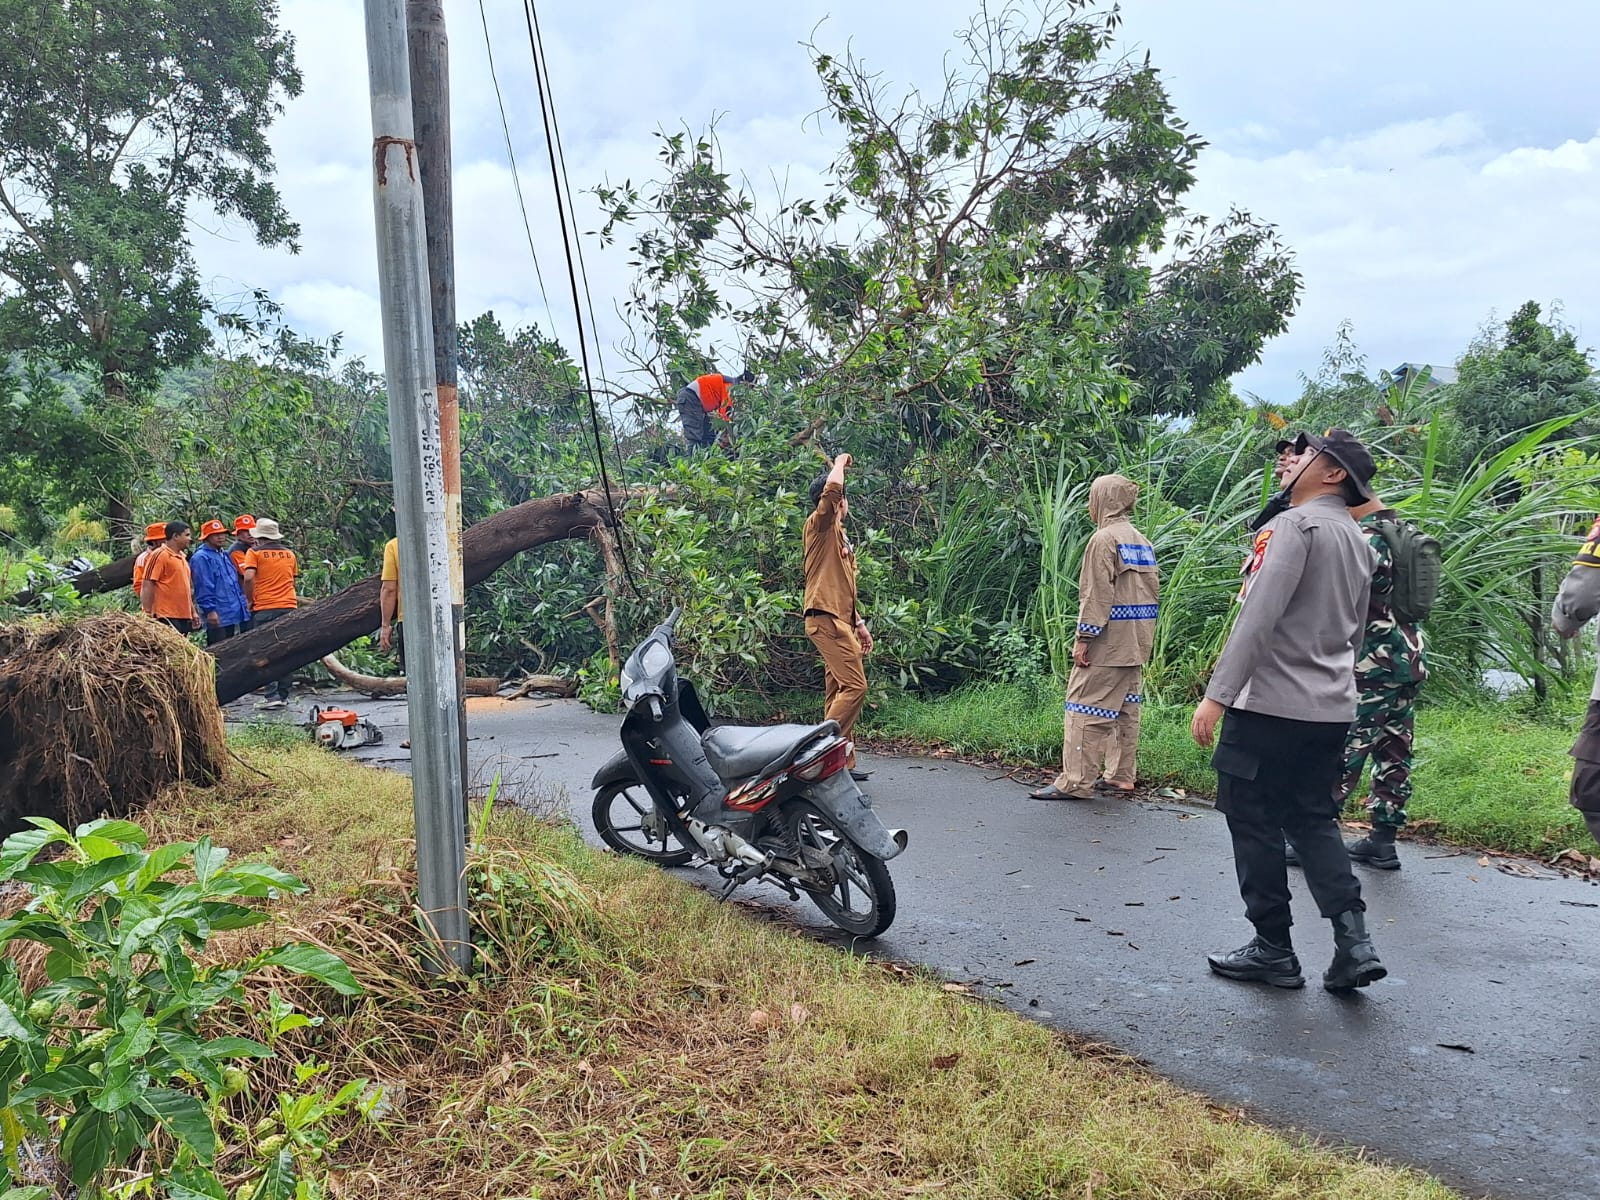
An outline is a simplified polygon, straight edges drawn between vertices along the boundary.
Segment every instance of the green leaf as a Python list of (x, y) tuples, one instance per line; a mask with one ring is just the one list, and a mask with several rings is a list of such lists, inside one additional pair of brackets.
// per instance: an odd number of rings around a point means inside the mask
[(80, 843), (87, 837), (98, 837), (141, 848), (146, 845), (148, 836), (143, 828), (132, 822), (126, 820), (102, 818), (79, 826), (75, 833)]
[(274, 1053), (270, 1047), (251, 1039), (233, 1036), (225, 1036), (206, 1041), (201, 1047), (204, 1054), (214, 1060), (245, 1057), (252, 1058), (270, 1058)]
[(144, 854), (120, 854), (115, 857), (93, 862), (80, 870), (66, 891), (63, 901), (70, 905), (76, 905), (110, 881), (136, 872), (145, 860)]
[(60, 1153), (69, 1170), (70, 1178), (80, 1188), (85, 1188), (107, 1164), (112, 1154), (114, 1122), (110, 1115), (93, 1108), (83, 1108), (74, 1113), (67, 1121), (60, 1145)]
[(0, 1194), (0, 1200), (52, 1200), (53, 1193), (50, 1188), (39, 1186), (25, 1186), (27, 1187), (10, 1188)]
[(127, 1064), (108, 1072), (103, 1090), (89, 1098), (94, 1108), (107, 1113), (118, 1112), (133, 1103), (148, 1083), (148, 1076), (143, 1072), (134, 1072)]
[(301, 943), (293, 943), (279, 948), (255, 960), (256, 964), (261, 966), (276, 965), (297, 973), (309, 976), (332, 987), (342, 995), (359, 995), (363, 989), (342, 959), (323, 948)]
[(125, 847), (110, 839), (98, 837), (86, 837), (78, 840), (77, 845), (79, 850), (92, 862), (113, 857), (127, 853)]
[(112, 1041), (106, 1059), (108, 1067), (114, 1067), (143, 1057), (156, 1042), (156, 1026), (154, 1021), (142, 1018), (139, 1014), (131, 1012), (124, 1015), (119, 1025), (124, 1032)]
[(194, 843), (180, 842), (162, 845), (149, 853), (144, 864), (134, 880), (132, 890), (142, 892), (149, 888), (151, 884), (173, 869), (194, 850)]
[(307, 885), (293, 875), (266, 864), (250, 863), (236, 866), (225, 873), (217, 882), (227, 886), (217, 888), (214, 894), (253, 896), (267, 896), (275, 890), (298, 894), (309, 890)]
[(294, 1200), (296, 1181), (296, 1165), (292, 1150), (286, 1146), (279, 1149), (267, 1167), (251, 1196), (251, 1200)]
[(154, 1116), (182, 1142), (190, 1147), (207, 1166), (213, 1161), (216, 1151), (216, 1135), (206, 1111), (197, 1099), (188, 1093), (172, 1089), (152, 1088), (143, 1092), (138, 1099), (139, 1106)]
[(228, 1200), (226, 1187), (212, 1172), (201, 1169), (174, 1170), (162, 1182), (168, 1200)]
[(209, 837), (203, 837), (196, 845), (194, 851), (194, 866), (197, 883), (204, 889), (229, 856), (229, 850), (224, 847), (214, 847)]
[(65, 1065), (35, 1077), (11, 1099), (13, 1103), (19, 1103), (45, 1096), (68, 1097), (84, 1091), (97, 1089), (102, 1086), (102, 1081), (84, 1066)]

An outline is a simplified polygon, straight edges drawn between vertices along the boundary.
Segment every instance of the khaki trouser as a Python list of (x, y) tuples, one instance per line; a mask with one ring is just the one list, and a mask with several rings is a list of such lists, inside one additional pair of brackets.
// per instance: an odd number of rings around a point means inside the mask
[[(853, 739), (853, 730), (865, 701), (867, 687), (861, 643), (854, 629), (848, 621), (832, 616), (811, 615), (805, 618), (805, 632), (823, 658), (825, 678), (825, 718), (837, 721), (844, 737)], [(848, 766), (855, 768), (855, 756), (852, 748)]]
[(1136, 782), (1136, 757), (1142, 696), (1141, 667), (1074, 667), (1070, 678), (1065, 709), (1062, 769), (1053, 786), (1071, 795), (1087, 796), (1101, 774), (1102, 763), (1106, 782), (1127, 788)]

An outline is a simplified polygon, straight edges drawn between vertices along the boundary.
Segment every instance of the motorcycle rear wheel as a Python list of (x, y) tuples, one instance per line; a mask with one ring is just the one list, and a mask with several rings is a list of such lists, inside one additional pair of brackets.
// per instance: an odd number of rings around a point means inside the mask
[(682, 866), (693, 858), (693, 852), (679, 841), (656, 811), (653, 799), (643, 785), (634, 779), (606, 785), (596, 792), (592, 806), (592, 818), (596, 831), (605, 844), (619, 853), (644, 859), (664, 867)]
[(888, 930), (896, 915), (896, 897), (893, 882), (883, 861), (861, 849), (820, 808), (806, 800), (797, 798), (785, 803), (780, 813), (794, 839), (802, 846), (821, 851), (832, 859), (836, 882), (830, 892), (807, 891), (814, 903), (834, 924), (857, 937), (872, 938)]

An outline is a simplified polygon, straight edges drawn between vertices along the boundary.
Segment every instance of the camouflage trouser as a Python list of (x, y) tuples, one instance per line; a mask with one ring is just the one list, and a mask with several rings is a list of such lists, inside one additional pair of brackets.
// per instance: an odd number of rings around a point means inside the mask
[(1420, 684), (1412, 683), (1376, 687), (1364, 686), (1360, 691), (1356, 716), (1347, 736), (1343, 775), (1334, 795), (1341, 808), (1358, 787), (1368, 758), (1372, 760), (1371, 788), (1367, 806), (1373, 823), (1398, 828), (1406, 822), (1405, 807), (1412, 793), (1410, 780), (1414, 729), (1414, 707)]

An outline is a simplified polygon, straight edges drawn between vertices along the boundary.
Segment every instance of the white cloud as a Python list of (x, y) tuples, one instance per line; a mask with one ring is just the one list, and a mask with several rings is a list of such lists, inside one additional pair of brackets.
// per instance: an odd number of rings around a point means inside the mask
[[(1242, 385), (1278, 397), (1293, 389), (1296, 372), (1313, 369), (1339, 320), (1351, 318), (1376, 367), (1415, 358), (1453, 359), (1492, 308), (1507, 313), (1524, 299), (1562, 300), (1571, 322), (1600, 322), (1600, 255), (1586, 236), (1600, 214), (1600, 137), (1594, 137), (1595, 90), (1585, 73), (1561, 67), (1591, 41), (1600, 18), (1577, 13), (1505, 26), (1503, 11), (1484, 0), (1399, 6), (1364, 0), (1336, 9), (1260, 5), (1254, 0), (1140, 0), (1125, 11), (1129, 45), (1148, 46), (1172, 86), (1178, 111), (1215, 144), (1203, 154), (1191, 207), (1217, 216), (1236, 203), (1279, 225), (1307, 280), (1301, 312)], [(574, 189), (655, 172), (658, 128), (700, 127), (715, 114), (728, 167), (768, 195), (784, 180), (792, 194), (816, 194), (836, 135), (811, 119), (820, 96), (800, 42), (813, 35), (836, 50), (848, 42), (896, 85), (936, 86), (972, 0), (882, 0), (827, 16), (826, 0), (751, 7), (746, 0), (621, 0), (611, 5), (544, 6), (545, 38)], [(345, 332), (347, 347), (381, 363), (370, 174), (370, 121), (361, 5), (355, 0), (284, 0), (282, 18), (295, 35), (307, 89), (272, 130), (281, 191), (304, 232), (300, 256), (255, 247), (245, 232), (196, 215), (196, 249), (204, 278), (224, 297), (266, 287), (302, 333)], [(533, 320), (573, 345), (570, 306), (520, 6), (486, 0), (495, 54), (553, 321), (538, 293), (505, 154), (476, 0), (447, 0), (452, 66), (459, 312), (465, 318), (492, 307), (508, 325)], [(626, 246), (606, 250), (584, 239), (594, 300), (608, 346), (620, 329), (613, 312), (630, 282)], [(579, 194), (578, 230), (593, 230), (599, 220), (591, 197)], [(1380, 16), (1393, 36), (1369, 37)]]
[(1600, 139), (1507, 149), (1495, 146), (1480, 122), (1465, 113), (1371, 130), (1343, 139), (1324, 139), (1311, 148), (1258, 156), (1213, 149), (1204, 154), (1192, 203), (1215, 212), (1234, 202), (1277, 222), (1306, 280), (1302, 304), (1287, 334), (1270, 345), (1262, 364), (1245, 373), (1240, 386), (1279, 399), (1295, 393), (1297, 372), (1312, 371), (1338, 323), (1349, 318), (1372, 367), (1389, 367), (1406, 360), (1452, 363), (1491, 312), (1507, 313), (1526, 299), (1562, 303), (1565, 319), (1579, 327), (1600, 319), (1600, 252), (1583, 233), (1600, 219)]

